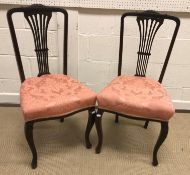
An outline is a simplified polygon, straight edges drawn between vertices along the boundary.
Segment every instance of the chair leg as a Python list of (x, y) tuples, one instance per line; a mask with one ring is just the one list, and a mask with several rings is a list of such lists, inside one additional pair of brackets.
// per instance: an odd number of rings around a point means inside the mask
[(153, 155), (153, 160), (152, 164), (153, 166), (157, 166), (158, 165), (157, 154), (158, 151), (160, 147), (165, 140), (167, 136), (168, 132), (168, 122), (161, 122), (161, 127), (160, 134), (158, 138), (157, 142), (154, 148)]
[(102, 124), (102, 119), (103, 111), (102, 110), (98, 110), (97, 115), (96, 113), (95, 123), (98, 136), (98, 143), (96, 147), (96, 152), (95, 150), (96, 154), (99, 154), (101, 151), (103, 139)]
[(116, 114), (115, 119), (115, 123), (118, 123), (119, 121), (119, 116), (120, 115)]
[(25, 136), (27, 141), (32, 153), (33, 157), (31, 165), (34, 170), (37, 166), (37, 153), (34, 142), (33, 137), (33, 122), (26, 122), (25, 125)]
[(144, 128), (147, 129), (149, 122), (147, 119), (144, 125)]
[(64, 118), (61, 118), (60, 121), (62, 124), (64, 122)]
[(86, 128), (85, 135), (86, 148), (88, 149), (92, 147), (92, 144), (90, 142), (89, 136), (92, 128), (95, 122), (96, 114), (95, 108), (90, 108), (92, 109), (88, 110), (89, 115), (88, 116), (88, 120)]

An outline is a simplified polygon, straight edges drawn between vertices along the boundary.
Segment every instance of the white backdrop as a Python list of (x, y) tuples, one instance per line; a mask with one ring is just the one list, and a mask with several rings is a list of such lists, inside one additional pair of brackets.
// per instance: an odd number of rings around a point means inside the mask
[(40, 3), (46, 5), (57, 6), (74, 7), (93, 8), (97, 8), (118, 9), (139, 10), (148, 10), (148, 9), (160, 11), (165, 11), (186, 12), (190, 12), (190, 0), (0, 0), (0, 3), (5, 4), (18, 4), (27, 5), (36, 3)]

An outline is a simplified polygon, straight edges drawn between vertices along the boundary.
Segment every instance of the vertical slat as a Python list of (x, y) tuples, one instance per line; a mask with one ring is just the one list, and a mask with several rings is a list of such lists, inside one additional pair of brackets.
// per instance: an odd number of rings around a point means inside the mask
[(124, 20), (125, 16), (122, 16), (121, 19), (120, 35), (120, 40), (119, 51), (119, 55), (118, 70), (118, 76), (120, 76), (121, 75), (122, 61), (123, 45), (123, 41), (124, 27)]
[[(44, 41), (43, 36), (44, 31), (43, 33), (44, 28), (43, 30), (42, 20), (43, 18), (41, 17), (45, 15), (39, 14), (39, 22), (40, 29), (39, 33), (40, 31), (40, 36), (42, 37), (39, 38), (41, 45), (41, 49), (44, 48), (45, 48), (44, 46), (44, 42), (43, 39)], [(43, 58), (42, 52), (39, 53), (41, 58), (43, 59), (42, 56)], [(45, 71), (45, 70), (44, 69), (44, 71)], [(42, 72), (43, 72), (43, 71), (42, 70)]]
[[(42, 47), (45, 48), (47, 48), (46, 39), (46, 29), (45, 31), (46, 26), (46, 22), (47, 16), (45, 15), (44, 14), (42, 20), (43, 18), (43, 27), (42, 31), (43, 29), (42, 33), (42, 37), (41, 35), (43, 43)], [(45, 61), (44, 59), (45, 64), (47, 64)], [(48, 68), (46, 71), (48, 71), (49, 72)], [(46, 65), (46, 67), (47, 67), (47, 66)]]
[(52, 12), (37, 12), (35, 13), (25, 12), (25, 17), (28, 22), (33, 34), (34, 41), (35, 45), (35, 50), (38, 64), (39, 72), (38, 76), (49, 73), (48, 55), (47, 38), (47, 34), (49, 22), (52, 16)]
[(49, 74), (49, 70), (48, 57), (48, 53), (47, 40), (47, 36), (48, 28), (51, 17), (52, 16), (48, 16), (46, 23), (45, 32), (45, 48), (47, 48), (46, 52), (45, 50), (45, 56), (44, 54), (45, 58), (45, 62), (46, 64), (45, 63), (46, 69), (46, 70)]
[[(137, 21), (139, 29), (140, 37), (139, 47), (137, 65), (136, 72), (136, 76), (145, 76), (150, 55), (151, 55), (151, 50), (153, 42), (153, 41), (158, 30), (163, 23), (164, 19), (149, 17), (137, 16)], [(152, 22), (149, 22), (150, 21)]]
[(38, 58), (41, 62), (41, 72), (44, 72), (44, 68), (42, 67), (44, 67), (43, 63), (44, 61), (43, 57), (43, 53), (40, 51), (37, 50), (42, 50), (43, 48), (42, 49), (42, 44), (40, 39), (41, 37), (40, 33), (39, 24), (38, 25), (39, 22), (37, 16), (37, 14), (35, 14), (33, 15), (35, 20), (34, 19), (36, 33), (37, 37), (36, 35), (37, 41), (37, 46), (36, 53), (38, 53)]
[(64, 23), (64, 34), (63, 49), (64, 51), (63, 58), (64, 56), (63, 61), (64, 59), (63, 64), (63, 68), (64, 68), (63, 72), (66, 76), (67, 74), (67, 54), (68, 50), (67, 52), (68, 48), (68, 14), (66, 13), (63, 15), (65, 16)]
[[(139, 28), (140, 39), (139, 46), (139, 51), (141, 51), (142, 43), (142, 30), (140, 22), (141, 22), (139, 18), (137, 18), (137, 21)], [(136, 75), (140, 75), (140, 66), (139, 63), (140, 65), (141, 56), (142, 55), (138, 54), (138, 57), (136, 71)]]

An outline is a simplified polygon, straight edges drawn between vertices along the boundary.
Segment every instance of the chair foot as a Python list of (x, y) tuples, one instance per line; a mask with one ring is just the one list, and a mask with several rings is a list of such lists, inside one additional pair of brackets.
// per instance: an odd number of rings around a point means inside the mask
[(33, 137), (33, 122), (26, 122), (25, 125), (25, 136), (27, 141), (32, 153), (33, 158), (32, 161), (31, 166), (34, 170), (37, 166), (37, 153), (34, 142)]
[(157, 166), (158, 165), (158, 161), (156, 160), (152, 162), (153, 167), (154, 166)]
[(90, 143), (86, 143), (86, 147), (87, 149), (91, 149), (92, 148), (92, 144)]
[(101, 151), (103, 139), (102, 124), (102, 119), (103, 111), (102, 110), (98, 110), (96, 116), (95, 123), (98, 136), (98, 143), (95, 150), (96, 154), (99, 154)]
[(96, 154), (100, 154), (101, 150), (101, 147), (96, 147), (95, 152)]
[(147, 119), (144, 125), (144, 128), (147, 129), (149, 122)]
[(61, 118), (60, 121), (62, 124), (64, 122), (64, 118)]
[(161, 122), (161, 127), (160, 134), (154, 148), (153, 155), (153, 160), (152, 164), (153, 166), (157, 166), (158, 164), (157, 154), (160, 147), (165, 140), (167, 136), (168, 132), (168, 122)]
[(33, 158), (31, 165), (32, 169), (36, 169), (37, 167), (37, 158), (36, 160), (34, 159)]
[(90, 142), (89, 136), (93, 126), (95, 122), (96, 114), (95, 108), (92, 108), (88, 110), (89, 115), (88, 116), (88, 120), (85, 133), (85, 138), (86, 148), (89, 149), (93, 146), (92, 145)]
[(116, 114), (115, 119), (115, 123), (118, 123), (119, 121), (119, 116), (120, 115)]

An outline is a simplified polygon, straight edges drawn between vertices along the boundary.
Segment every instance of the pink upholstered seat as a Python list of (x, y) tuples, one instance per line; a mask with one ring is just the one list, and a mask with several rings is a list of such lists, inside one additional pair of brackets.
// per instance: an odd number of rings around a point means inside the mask
[(162, 85), (158, 82), (148, 78), (143, 77), (131, 76), (127, 76), (123, 75), (116, 78), (106, 87), (97, 95), (98, 105), (100, 109), (104, 109), (117, 112), (122, 114), (135, 116), (145, 118), (149, 118), (153, 119), (166, 121), (170, 119), (173, 115), (175, 111), (171, 99)]
[(96, 100), (96, 94), (88, 88), (83, 85), (79, 82), (68, 76), (61, 74), (47, 74), (49, 75), (44, 75), (40, 77), (34, 77), (26, 79), (21, 86), (20, 94), (21, 96), (21, 107), (24, 115), (25, 121), (29, 121), (41, 118), (47, 118), (59, 116), (73, 112), (82, 109), (89, 107), (94, 107)]

